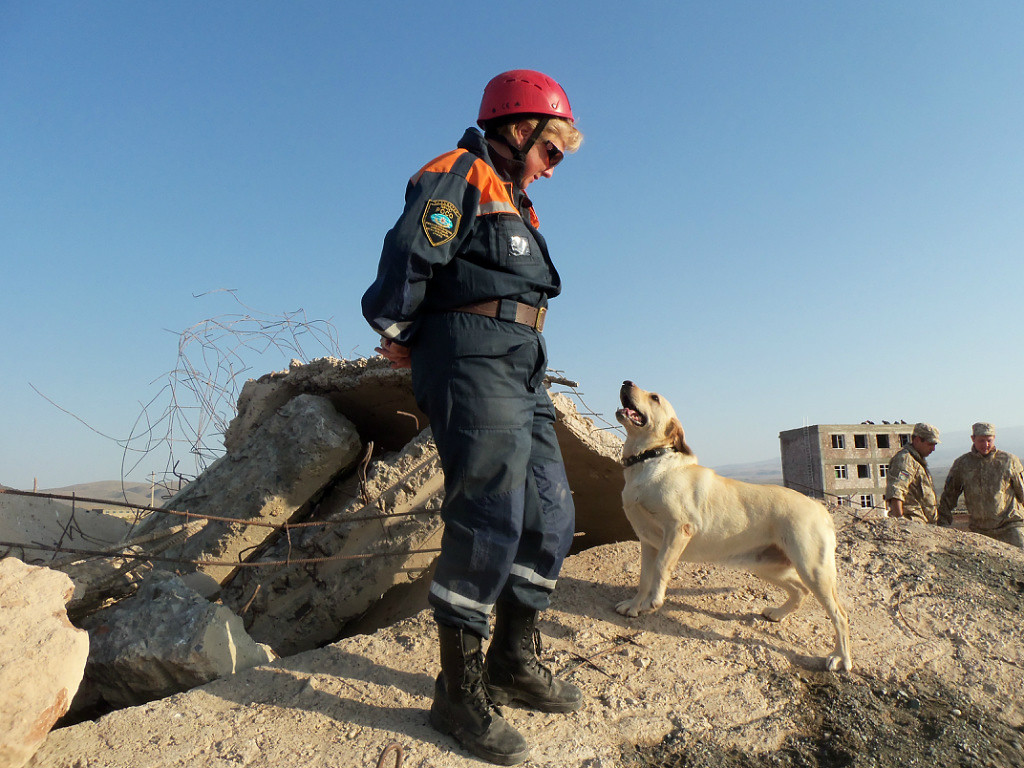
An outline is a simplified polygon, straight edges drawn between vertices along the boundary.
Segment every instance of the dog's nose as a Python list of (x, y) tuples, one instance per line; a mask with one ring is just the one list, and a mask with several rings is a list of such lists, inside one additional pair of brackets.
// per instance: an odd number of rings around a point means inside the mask
[(633, 382), (629, 380), (625, 380), (624, 382), (623, 380), (623, 386), (627, 387), (631, 387), (633, 386)]

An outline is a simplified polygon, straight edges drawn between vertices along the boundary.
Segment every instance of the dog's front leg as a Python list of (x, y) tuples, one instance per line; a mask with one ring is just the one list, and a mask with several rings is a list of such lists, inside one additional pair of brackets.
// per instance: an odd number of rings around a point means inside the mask
[(616, 611), (624, 616), (637, 617), (641, 612), (653, 610), (649, 606), (648, 599), (654, 572), (654, 564), (657, 553), (657, 546), (641, 540), (640, 544), (641, 552), (641, 573), (636, 594), (632, 599), (621, 601), (616, 606)]
[(638, 592), (632, 600), (624, 601), (616, 606), (617, 612), (634, 618), (642, 613), (656, 612), (663, 604), (668, 583), (683, 551), (692, 537), (692, 527), (688, 524), (677, 528), (673, 527), (665, 530), (660, 545), (656, 547), (646, 543), (641, 543), (641, 578)]
[(672, 526), (666, 527), (663, 544), (653, 563), (653, 572), (648, 599), (641, 607), (642, 612), (654, 612), (663, 605), (667, 587), (679, 559), (692, 537), (692, 526), (688, 523), (679, 527)]

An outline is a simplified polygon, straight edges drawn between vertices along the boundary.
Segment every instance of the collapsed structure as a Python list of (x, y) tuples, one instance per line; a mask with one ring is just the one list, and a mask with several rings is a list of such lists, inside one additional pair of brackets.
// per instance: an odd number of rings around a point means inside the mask
[[(138, 526), (122, 548), (123, 558), (85, 559), (73, 556), (49, 564), (71, 575), (77, 587), (67, 610), (77, 626), (90, 630), (90, 651), (84, 680), (71, 713), (108, 709), (160, 698), (271, 659), (320, 646), (353, 634), (370, 631), (423, 610), (442, 529), (443, 478), (428, 423), (414, 402), (409, 371), (393, 370), (383, 358), (351, 361), (323, 358), (248, 381), (240, 394), (238, 412), (225, 433), (225, 454)], [(580, 415), (569, 396), (553, 393), (559, 439), (577, 511), (575, 551), (631, 538), (635, 537), (621, 510), (621, 439)]]
[[(185, 580), (241, 615), (251, 636), (283, 655), (317, 647), (359, 629), (370, 629), (421, 609), (442, 530), (439, 511), (443, 495), (443, 478), (428, 423), (414, 401), (409, 370), (394, 370), (381, 358), (353, 361), (325, 358), (246, 382), (238, 400), (238, 413), (225, 433), (226, 454), (164, 506), (179, 512), (244, 520), (246, 524), (212, 521), (174, 550), (183, 558), (239, 565), (196, 565), (197, 576)], [(634, 537), (621, 509), (621, 440), (579, 415), (570, 398), (555, 393), (559, 435), (577, 510), (577, 550)], [(139, 527), (139, 534), (151, 534), (181, 522), (181, 516), (154, 515)]]

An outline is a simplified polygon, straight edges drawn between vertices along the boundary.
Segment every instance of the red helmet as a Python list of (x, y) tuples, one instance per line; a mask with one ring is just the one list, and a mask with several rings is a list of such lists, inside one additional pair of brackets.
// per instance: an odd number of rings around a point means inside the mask
[(544, 115), (566, 119), (572, 123), (574, 119), (568, 99), (562, 87), (554, 80), (540, 72), (522, 69), (505, 72), (494, 77), (485, 87), (477, 122), (482, 128), (488, 120), (517, 114)]

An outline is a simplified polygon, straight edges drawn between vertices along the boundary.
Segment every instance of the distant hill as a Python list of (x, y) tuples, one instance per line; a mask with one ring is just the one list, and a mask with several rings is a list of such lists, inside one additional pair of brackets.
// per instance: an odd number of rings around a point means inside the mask
[[(63, 495), (73, 495), (77, 497), (99, 499), (115, 502), (142, 505), (150, 505), (150, 485), (146, 483), (128, 482), (124, 484), (119, 480), (112, 481), (101, 481), (77, 484), (65, 487), (41, 489), (41, 492)], [(160, 489), (158, 488), (156, 494), (156, 505), (161, 504)]]
[(712, 467), (719, 475), (746, 482), (758, 484), (772, 484), (781, 485), (783, 480), (781, 458), (741, 464), (732, 464)]

